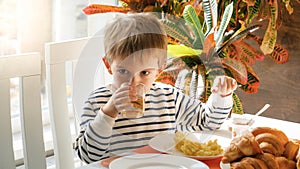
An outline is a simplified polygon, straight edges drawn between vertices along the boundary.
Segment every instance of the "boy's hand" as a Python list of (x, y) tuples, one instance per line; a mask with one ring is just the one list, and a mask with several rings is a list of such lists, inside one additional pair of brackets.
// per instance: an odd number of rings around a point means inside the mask
[(230, 77), (226, 76), (217, 76), (214, 81), (212, 88), (212, 93), (216, 93), (223, 97), (230, 96), (237, 87), (237, 83), (236, 80)]
[(134, 93), (130, 92), (131, 88), (128, 84), (125, 83), (121, 85), (121, 87), (117, 89), (109, 100), (102, 108), (103, 113), (114, 118), (117, 117), (118, 113), (123, 110), (127, 107), (131, 107), (132, 106), (130, 103), (131, 99), (135, 97), (131, 95)]

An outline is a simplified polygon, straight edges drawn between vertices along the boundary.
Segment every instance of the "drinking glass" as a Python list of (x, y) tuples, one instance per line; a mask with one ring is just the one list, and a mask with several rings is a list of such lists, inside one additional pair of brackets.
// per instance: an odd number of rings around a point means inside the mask
[(145, 103), (145, 88), (144, 84), (140, 84), (136, 86), (132, 86), (132, 92), (136, 92), (136, 98), (138, 99), (132, 100), (131, 101), (131, 106), (128, 107), (124, 109), (120, 112), (122, 117), (129, 118), (138, 118), (143, 116), (144, 115)]

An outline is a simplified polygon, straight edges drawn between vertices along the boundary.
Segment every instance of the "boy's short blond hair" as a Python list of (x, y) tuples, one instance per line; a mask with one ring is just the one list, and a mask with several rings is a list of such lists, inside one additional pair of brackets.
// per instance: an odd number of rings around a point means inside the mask
[(159, 61), (159, 66), (165, 63), (167, 56), (167, 35), (157, 17), (150, 13), (138, 13), (136, 14), (127, 14), (119, 15), (106, 25), (105, 29), (104, 44), (107, 61), (111, 63), (114, 59), (119, 59), (124, 60), (127, 56), (133, 55), (137, 52), (141, 56), (141, 50), (144, 56), (151, 54), (151, 57), (157, 57)]

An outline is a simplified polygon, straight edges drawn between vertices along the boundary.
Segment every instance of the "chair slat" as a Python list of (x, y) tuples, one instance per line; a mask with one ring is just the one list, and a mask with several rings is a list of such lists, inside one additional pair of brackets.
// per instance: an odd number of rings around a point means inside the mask
[(49, 105), (51, 124), (54, 140), (54, 153), (56, 157), (56, 168), (70, 169), (74, 168), (73, 150), (72, 143), (70, 127), (70, 122), (68, 110), (67, 104), (68, 106), (67, 100), (66, 89), (65, 64), (60, 62), (60, 64), (50, 65), (46, 65), (47, 83), (47, 89)]
[(0, 169), (14, 169), (15, 167), (15, 162), (13, 148), (12, 130), (11, 123), (10, 102), (10, 83), (9, 79), (4, 79), (0, 80), (0, 116), (1, 114), (0, 123), (0, 131), (1, 135), (0, 140)]
[(25, 168), (27, 169), (40, 168), (38, 169), (46, 168), (46, 158), (43, 137), (43, 126), (42, 122), (41, 101), (41, 89), (40, 85), (41, 75), (34, 75), (36, 76), (21, 77), (20, 84), (20, 92), (21, 114), (21, 122), (23, 142), (24, 158)]

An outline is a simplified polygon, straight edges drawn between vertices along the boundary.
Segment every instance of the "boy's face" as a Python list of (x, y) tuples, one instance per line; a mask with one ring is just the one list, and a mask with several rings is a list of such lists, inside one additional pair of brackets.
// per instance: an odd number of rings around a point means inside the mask
[[(150, 88), (156, 77), (159, 73), (160, 72), (160, 68), (158, 62), (158, 58), (152, 57), (151, 56), (147, 57), (143, 57), (143, 59), (139, 58), (135, 58), (135, 56), (130, 56), (122, 60), (114, 60), (110, 65), (111, 72), (113, 76), (113, 85), (115, 88), (119, 88), (123, 83), (127, 82), (131, 83), (132, 86), (135, 86), (141, 83), (143, 83), (147, 92), (151, 89)], [(151, 59), (146, 59), (149, 58)]]

